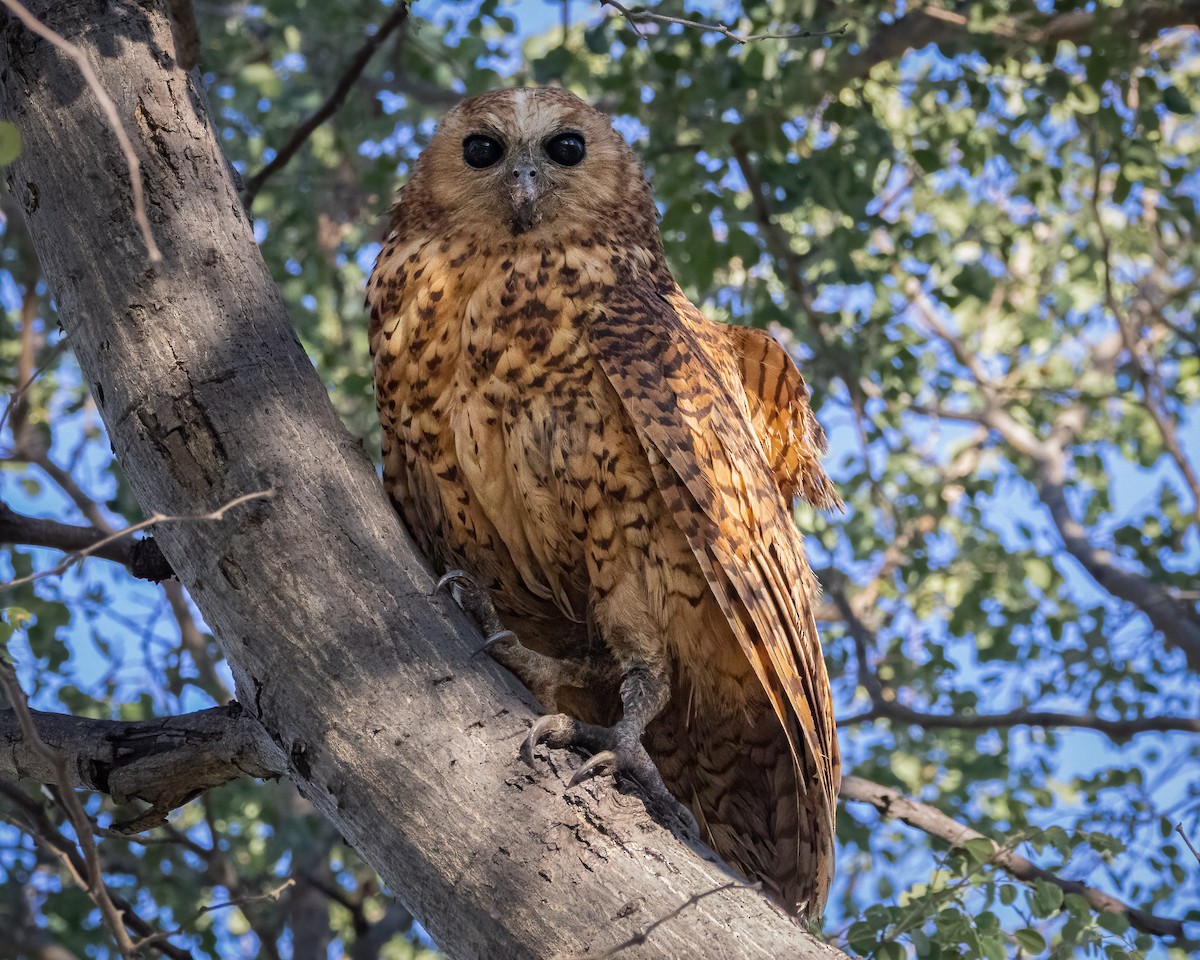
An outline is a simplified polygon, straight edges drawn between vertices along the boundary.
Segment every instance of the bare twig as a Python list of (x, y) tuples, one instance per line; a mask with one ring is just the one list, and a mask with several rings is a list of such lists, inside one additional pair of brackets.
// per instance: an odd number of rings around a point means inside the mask
[(271, 498), (274, 494), (273, 488), (236, 497), (215, 510), (205, 514), (189, 515), (168, 515), (157, 513), (142, 521), (102, 537), (93, 544), (71, 554), (55, 567), (44, 571), (39, 571), (6, 583), (0, 583), (0, 591), (18, 586), (45, 577), (59, 575), (84, 558), (95, 554), (119, 540), (156, 524), (174, 522), (221, 521), (227, 512), (249, 501)]
[(146, 211), (139, 161), (133, 146), (123, 126), (115, 104), (104, 89), (81, 49), (36, 19), (28, 9), (17, 0), (0, 0), (27, 28), (60, 50), (74, 61), (94, 95), (117, 139), (125, 158), (131, 182), (135, 219), (140, 229), (150, 262), (157, 263), (162, 260), (162, 255), (155, 241)]
[[(20, 514), (0, 502), (0, 544), (15, 544), (56, 549), (72, 553), (91, 548), (93, 556), (127, 566), (134, 575), (142, 579), (160, 581), (173, 575), (171, 569), (152, 538), (135, 539), (129, 536), (111, 540), (111, 531), (90, 527), (72, 525)], [(102, 541), (106, 541), (103, 547), (97, 545)]]
[(330, 95), (310, 116), (297, 127), (287, 142), (265, 166), (245, 180), (243, 191), (243, 204), (248, 211), (266, 181), (286, 165), (316, 129), (336, 112), (369, 62), (388, 37), (407, 23), (409, 12), (408, 3), (401, 0), (395, 9), (356, 52)]
[(875, 807), (883, 816), (896, 819), (954, 845), (959, 845), (973, 839), (987, 839), (993, 844), (994, 852), (990, 862), (1019, 880), (1027, 882), (1042, 880), (1057, 886), (1066, 893), (1079, 894), (1096, 912), (1108, 912), (1123, 915), (1135, 929), (1151, 935), (1179, 937), (1183, 935), (1183, 921), (1156, 916), (1130, 906), (1110, 895), (1079, 881), (1065, 879), (1038, 866), (973, 829), (955, 820), (933, 807), (906, 796), (898, 790), (855, 776), (847, 776), (842, 779), (841, 796), (845, 801), (867, 803)]
[(665, 15), (642, 9), (630, 9), (615, 0), (600, 0), (602, 6), (610, 6), (628, 22), (631, 28), (639, 37), (644, 39), (645, 35), (637, 26), (637, 22), (650, 22), (671, 25), (679, 25), (706, 32), (717, 33), (740, 45), (761, 40), (776, 39), (788, 40), (815, 39), (837, 36), (844, 36), (849, 24), (844, 24), (840, 27), (824, 31), (816, 31), (804, 29), (783, 33), (739, 34), (722, 24), (716, 24)]
[(14, 440), (18, 439), (17, 410), (24, 400), (30, 388), (53, 364), (65, 349), (66, 345), (66, 338), (64, 337), (51, 347), (47, 357), (39, 367), (21, 381), (13, 393), (6, 402), (4, 410), (0, 413), (0, 430), (3, 429), (10, 416), (14, 418), (13, 428)]
[(24, 743), (40, 756), (54, 770), (54, 781), (58, 787), (57, 798), (70, 820), (83, 855), (86, 871), (84, 876), (75, 875), (76, 881), (98, 908), (112, 934), (123, 957), (133, 957), (137, 953), (122, 914), (113, 903), (103, 877), (103, 868), (93, 832), (93, 826), (73, 789), (65, 760), (61, 754), (47, 746), (40, 738), (24, 693), (11, 666), (7, 661), (0, 659), (0, 684), (19, 723)]
[(206, 914), (230, 907), (269, 900), (277, 902), (284, 891), (295, 884), (294, 878), (288, 878), (284, 882), (261, 894), (249, 895), (210, 905), (202, 906), (188, 922), (171, 931), (158, 932), (143, 938), (134, 944), (135, 948), (140, 951), (155, 946), (171, 937), (183, 934)]
[(1184, 830), (1182, 822), (1177, 824), (1175, 829), (1198, 862), (1200, 862), (1200, 854)]

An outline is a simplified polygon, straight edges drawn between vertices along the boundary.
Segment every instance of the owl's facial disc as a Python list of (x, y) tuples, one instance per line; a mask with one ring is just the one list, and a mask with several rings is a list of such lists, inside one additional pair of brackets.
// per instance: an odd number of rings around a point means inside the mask
[(482, 174), (504, 196), (505, 220), (514, 236), (528, 231), (542, 222), (553, 202), (547, 201), (568, 178), (567, 168), (578, 166), (586, 156), (585, 135), (574, 129), (559, 129), (530, 141), (521, 138), (514, 143), (507, 143), (500, 135), (479, 131), (469, 133), (462, 141), (462, 158), (467, 167)]

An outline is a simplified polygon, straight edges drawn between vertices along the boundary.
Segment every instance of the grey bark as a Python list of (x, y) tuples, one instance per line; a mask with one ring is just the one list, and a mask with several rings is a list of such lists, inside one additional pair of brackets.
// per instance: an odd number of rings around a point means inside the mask
[[(120, 804), (138, 798), (151, 804), (150, 809), (118, 827), (137, 832), (161, 824), (167, 813), (204, 791), (245, 776), (274, 777), (284, 765), (283, 757), (263, 735), (261, 725), (246, 722), (242, 706), (233, 704), (190, 714), (139, 722), (121, 722), (30, 711), (41, 741), (65, 759), (71, 786), (104, 792)], [(58, 783), (56, 767), (36, 745), (24, 742), (20, 725), (12, 710), (0, 710), (0, 778), (29, 779), (44, 783)]]
[(369, 459), (341, 424), (297, 339), (250, 231), (194, 81), (173, 60), (169, 25), (159, 6), (106, 0), (38, 0), (29, 5), (38, 17), (83, 47), (117, 106), (140, 155), (151, 221), (165, 260), (152, 268), (135, 226), (125, 162), (73, 64), (8, 18), (0, 22), (0, 115), (20, 128), (24, 150), (7, 172), (76, 356), (103, 416), (115, 451), (144, 510), (179, 515), (212, 510), (240, 495), (272, 487), (274, 498), (241, 506), (219, 522), (162, 524), (158, 543), (221, 642), (234, 672), (238, 696), (277, 744), (299, 789), (372, 865), (450, 956), (479, 958), (599, 956), (667, 916), (621, 957), (842, 957), (803, 932), (754, 891), (735, 887), (701, 897), (730, 879), (647, 818), (641, 802), (600, 783), (566, 793), (565, 782), (579, 759), (558, 753), (534, 775), (517, 757), (517, 742), (533, 716), (526, 694), (477, 651), (480, 640), (448, 601), (428, 599), (432, 581), (389, 505)]

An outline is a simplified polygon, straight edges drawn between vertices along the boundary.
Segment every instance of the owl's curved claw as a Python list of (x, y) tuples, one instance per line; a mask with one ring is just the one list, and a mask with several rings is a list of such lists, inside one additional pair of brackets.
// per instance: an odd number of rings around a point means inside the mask
[(444, 589), (446, 589), (457, 581), (470, 581), (469, 576), (463, 571), (458, 569), (454, 569), (446, 572), (437, 582), (430, 594), (431, 597), (435, 596)]
[(575, 772), (568, 785), (568, 789), (574, 787), (597, 772), (614, 773), (620, 768), (620, 762), (616, 753), (611, 750), (606, 750), (592, 756)]
[(538, 718), (531, 727), (526, 739), (522, 744), (521, 753), (522, 757), (529, 766), (534, 766), (536, 748), (540, 742), (551, 734), (556, 734), (555, 741), (578, 723), (561, 714), (547, 714)]
[(519, 639), (516, 633), (507, 629), (503, 629), (487, 637), (484, 644), (480, 649), (480, 653), (485, 652), (492, 653), (494, 647), (498, 644), (506, 641), (519, 644)]

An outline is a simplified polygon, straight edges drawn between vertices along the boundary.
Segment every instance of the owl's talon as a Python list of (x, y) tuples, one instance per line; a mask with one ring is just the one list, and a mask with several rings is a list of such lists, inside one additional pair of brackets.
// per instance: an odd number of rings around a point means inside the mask
[(513, 631), (505, 629), (492, 634), (485, 641), (480, 652), (486, 652), (491, 653), (495, 645), (505, 640), (519, 643), (519, 638)]
[(568, 785), (569, 790), (598, 772), (607, 773), (615, 773), (620, 767), (620, 762), (616, 753), (610, 750), (606, 750), (596, 754), (590, 758), (575, 772)]
[(546, 714), (537, 719), (531, 727), (528, 735), (522, 746), (521, 753), (522, 757), (529, 766), (534, 766), (536, 748), (542, 739), (553, 733), (563, 734), (577, 723), (562, 714)]
[(470, 579), (464, 571), (458, 569), (454, 569), (446, 572), (437, 582), (430, 594), (431, 597), (435, 596), (444, 589), (446, 589), (456, 581), (469, 581)]

